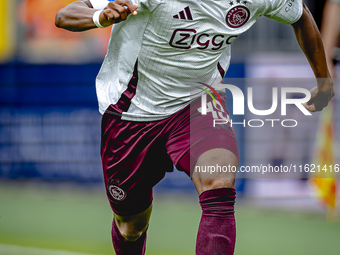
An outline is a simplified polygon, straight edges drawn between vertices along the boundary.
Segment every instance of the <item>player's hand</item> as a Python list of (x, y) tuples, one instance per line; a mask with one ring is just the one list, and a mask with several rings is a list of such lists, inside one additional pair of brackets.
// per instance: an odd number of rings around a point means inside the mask
[(101, 13), (99, 17), (99, 21), (102, 26), (109, 26), (113, 24), (118, 23), (127, 19), (127, 17), (130, 13), (134, 15), (137, 15), (137, 11), (138, 6), (137, 4), (133, 4), (128, 0), (117, 0), (109, 2), (109, 3), (104, 9)]
[(331, 78), (326, 78), (328, 79), (318, 79), (318, 86), (311, 89), (310, 91), (311, 95), (311, 99), (306, 103), (303, 104), (305, 108), (311, 112), (321, 111), (324, 107), (326, 107), (331, 100), (334, 96), (335, 94), (333, 88), (333, 82)]

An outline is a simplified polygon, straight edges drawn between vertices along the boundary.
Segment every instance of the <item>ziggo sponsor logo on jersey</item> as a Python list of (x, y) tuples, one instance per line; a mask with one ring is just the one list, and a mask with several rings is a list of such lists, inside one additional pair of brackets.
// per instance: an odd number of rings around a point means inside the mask
[(197, 44), (198, 45), (197, 49), (202, 50), (209, 49), (213, 50), (217, 50), (221, 49), (224, 44), (228, 45), (232, 43), (238, 36), (230, 36), (226, 38), (226, 36), (222, 34), (210, 35), (206, 33), (197, 34), (197, 31), (194, 29), (176, 29), (173, 33), (169, 43), (171, 47), (182, 49), (191, 49), (192, 46)]

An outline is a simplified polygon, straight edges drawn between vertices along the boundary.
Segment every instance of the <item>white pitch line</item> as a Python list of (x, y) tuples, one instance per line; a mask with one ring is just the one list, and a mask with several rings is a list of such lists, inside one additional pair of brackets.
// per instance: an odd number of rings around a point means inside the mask
[(41, 248), (27, 247), (22, 246), (10, 245), (0, 244), (0, 255), (101, 255), (99, 254), (90, 254), (84, 253), (74, 252), (59, 250), (45, 249)]

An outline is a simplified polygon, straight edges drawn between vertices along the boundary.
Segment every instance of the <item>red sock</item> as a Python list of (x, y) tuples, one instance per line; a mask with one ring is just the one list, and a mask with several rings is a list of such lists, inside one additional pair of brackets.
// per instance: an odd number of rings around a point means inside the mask
[(227, 188), (221, 188), (219, 189), (209, 190), (202, 193), (199, 198), (202, 209), (203, 210), (197, 238), (196, 249), (196, 255), (230, 255), (234, 254), (236, 235), (236, 230), (234, 212), (234, 206), (236, 194), (235, 189)]
[(143, 233), (141, 237), (139, 237), (136, 241), (130, 242), (132, 241), (127, 241), (121, 234), (117, 226), (116, 227), (115, 219), (113, 219), (112, 230), (112, 240), (116, 255), (143, 255), (145, 254), (146, 244), (146, 232)]

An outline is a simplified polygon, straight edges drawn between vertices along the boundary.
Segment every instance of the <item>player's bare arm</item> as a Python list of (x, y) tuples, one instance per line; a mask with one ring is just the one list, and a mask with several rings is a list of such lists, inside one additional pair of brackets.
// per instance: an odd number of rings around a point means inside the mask
[[(93, 9), (92, 5), (89, 0), (80, 0), (71, 3), (57, 13), (55, 21), (55, 26), (71, 31), (85, 31), (90, 29), (97, 28), (96, 24), (93, 21), (93, 17), (94, 13), (99, 10)], [(127, 0), (115, 0), (117, 1), (109, 2), (108, 4), (101, 12), (99, 16), (99, 22), (102, 26), (106, 27), (119, 22), (126, 20), (129, 14), (131, 13), (136, 16), (138, 5), (134, 4)]]
[(297, 22), (292, 25), (298, 42), (300, 46), (307, 58), (316, 78), (318, 82), (317, 87), (314, 87), (311, 91), (311, 99), (304, 105), (306, 109), (312, 112), (319, 111), (326, 107), (331, 99), (335, 94), (333, 88), (333, 82), (329, 73), (326, 60), (324, 48), (320, 33), (309, 10), (304, 4), (303, 6), (304, 8), (302, 16)]

